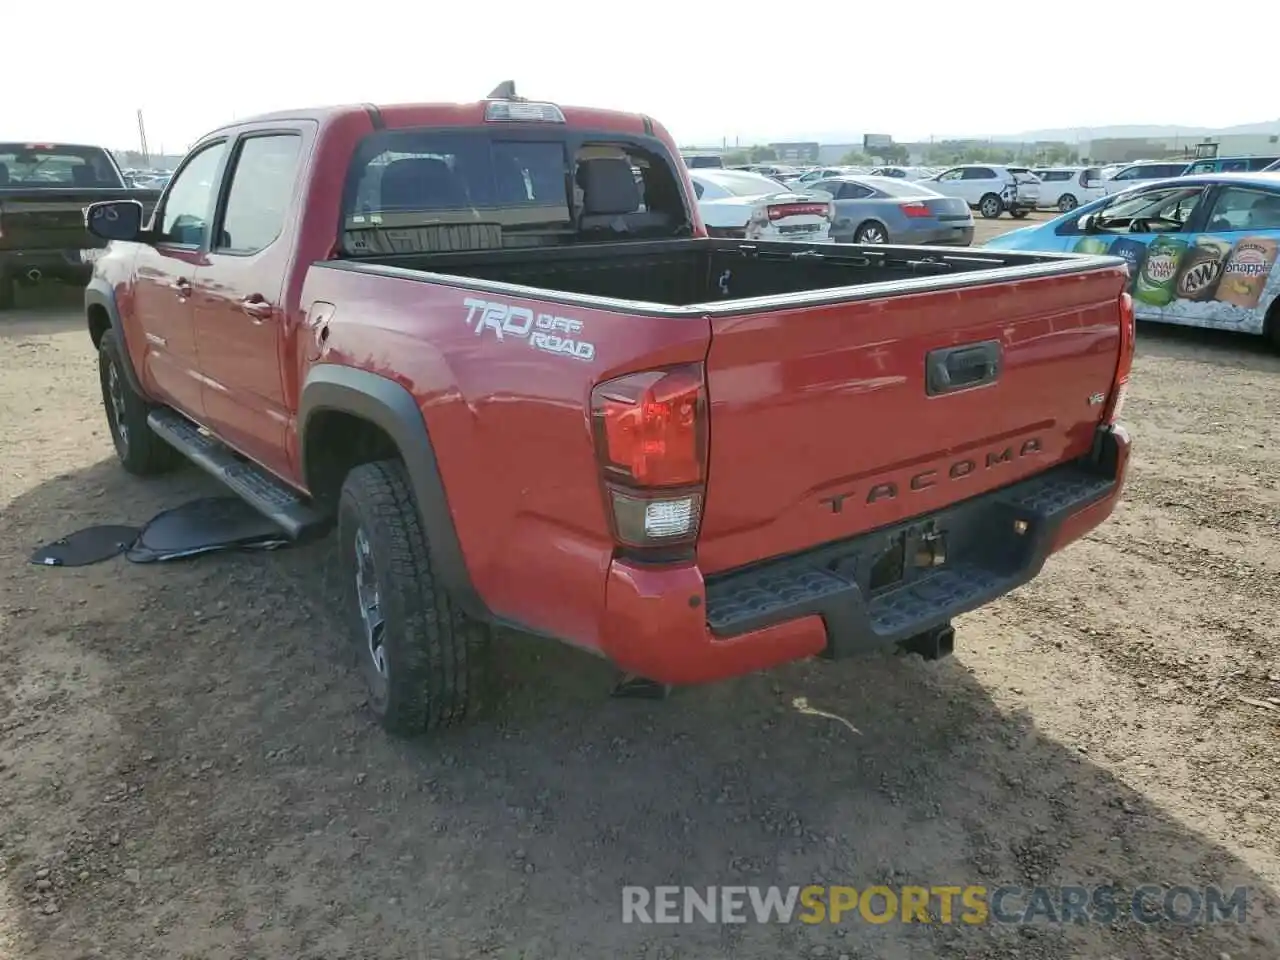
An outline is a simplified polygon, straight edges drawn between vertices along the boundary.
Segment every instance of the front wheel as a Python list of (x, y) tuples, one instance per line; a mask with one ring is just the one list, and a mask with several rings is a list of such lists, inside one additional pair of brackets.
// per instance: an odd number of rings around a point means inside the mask
[(406, 737), (458, 724), (478, 711), (488, 663), (490, 628), (467, 617), (452, 601), (435, 576), (427, 540), (405, 467), (396, 459), (358, 465), (345, 477), (338, 506), (338, 532), (345, 612), (355, 652), (368, 686), (370, 706), (385, 730)]
[(1003, 203), (998, 195), (992, 194), (988, 194), (981, 198), (979, 205), (979, 211), (982, 217), (989, 219), (997, 219), (1003, 211)]
[(1064, 213), (1069, 212), (1078, 206), (1078, 199), (1071, 194), (1065, 194), (1058, 200), (1058, 209)]
[(149, 429), (147, 422), (149, 407), (146, 401), (133, 390), (124, 372), (120, 345), (112, 329), (102, 335), (99, 345), (99, 361), (100, 383), (108, 426), (118, 458), (126, 471), (139, 476), (153, 475), (171, 470), (183, 460), (181, 454)]
[(854, 236), (854, 242), (861, 244), (883, 244), (889, 242), (887, 231), (881, 224), (869, 222), (859, 226)]

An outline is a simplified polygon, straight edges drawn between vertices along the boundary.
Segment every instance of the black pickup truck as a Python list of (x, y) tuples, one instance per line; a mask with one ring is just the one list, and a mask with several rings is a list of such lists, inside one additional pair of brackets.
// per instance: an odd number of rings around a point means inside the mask
[(116, 199), (140, 200), (148, 217), (161, 192), (128, 187), (111, 153), (102, 147), (66, 144), (0, 142), (0, 310), (13, 307), (16, 288), (52, 281), (82, 285), (91, 277), (92, 264), (106, 243), (90, 234), (85, 227), (84, 209), (93, 202)]

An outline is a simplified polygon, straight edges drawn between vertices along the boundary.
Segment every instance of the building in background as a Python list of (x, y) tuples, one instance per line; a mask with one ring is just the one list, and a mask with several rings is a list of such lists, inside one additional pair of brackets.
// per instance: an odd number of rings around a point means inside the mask
[(774, 152), (777, 160), (781, 163), (815, 164), (820, 163), (819, 157), (821, 150), (821, 145), (816, 142), (783, 142), (767, 144)]
[(1280, 156), (1280, 130), (1275, 134), (1227, 134), (1212, 136), (1154, 137), (1142, 138), (1097, 138), (1081, 145), (1081, 152), (1094, 163), (1122, 163), (1145, 159), (1182, 158), (1195, 158), (1197, 145), (1206, 144), (1217, 146), (1217, 156)]

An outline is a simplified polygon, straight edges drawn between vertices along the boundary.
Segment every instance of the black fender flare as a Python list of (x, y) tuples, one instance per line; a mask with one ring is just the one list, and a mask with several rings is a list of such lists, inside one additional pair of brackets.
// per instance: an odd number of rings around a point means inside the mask
[(299, 460), (306, 468), (308, 423), (313, 415), (325, 411), (342, 412), (365, 420), (381, 428), (397, 446), (411, 482), (431, 554), (434, 574), (439, 579), (453, 601), (471, 618), (488, 621), (493, 617), (473, 586), (448, 502), (434, 449), (423, 414), (412, 394), (403, 385), (373, 372), (334, 364), (319, 364), (310, 369), (301, 391), (298, 413)]
[(84, 296), (86, 325), (92, 338), (94, 325), (90, 319), (93, 307), (99, 307), (106, 313), (111, 329), (115, 334), (120, 350), (120, 359), (125, 377), (131, 389), (139, 396), (144, 398), (148, 397), (134, 368), (126, 339), (125, 332), (116, 302), (114, 291), (106, 281), (95, 277), (86, 286)]

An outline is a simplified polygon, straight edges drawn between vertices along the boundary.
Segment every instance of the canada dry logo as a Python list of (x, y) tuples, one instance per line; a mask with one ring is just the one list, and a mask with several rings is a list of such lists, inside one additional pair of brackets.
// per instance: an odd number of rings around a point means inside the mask
[(467, 309), (466, 323), (478, 337), (488, 330), (501, 342), (509, 337), (526, 341), (532, 348), (585, 361), (594, 360), (594, 344), (578, 338), (584, 326), (580, 321), (544, 313), (536, 313), (528, 308), (505, 303), (466, 297), (463, 304)]
[(1172, 278), (1177, 269), (1177, 260), (1172, 255), (1164, 254), (1157, 254), (1148, 260), (1146, 271), (1149, 278), (1156, 283), (1165, 282)]

